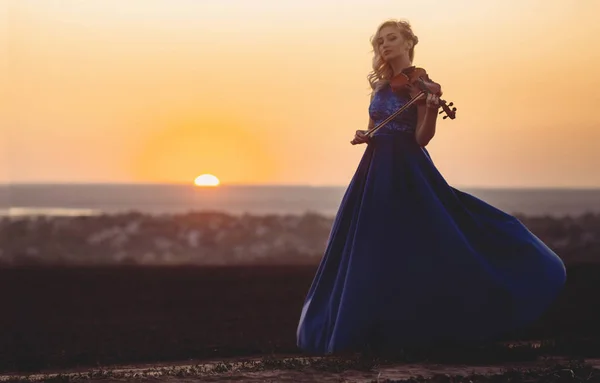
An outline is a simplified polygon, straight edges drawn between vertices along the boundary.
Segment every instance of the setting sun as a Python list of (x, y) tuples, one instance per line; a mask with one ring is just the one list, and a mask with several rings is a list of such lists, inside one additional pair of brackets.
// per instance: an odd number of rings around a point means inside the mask
[(216, 176), (209, 174), (204, 174), (195, 178), (194, 184), (197, 186), (218, 186), (220, 182), (218, 178)]

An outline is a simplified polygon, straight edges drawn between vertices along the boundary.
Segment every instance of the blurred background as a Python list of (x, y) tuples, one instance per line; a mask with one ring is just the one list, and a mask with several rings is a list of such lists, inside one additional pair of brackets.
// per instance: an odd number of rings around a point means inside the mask
[(597, 88), (600, 84), (600, 47), (598, 43), (600, 3), (590, 0), (572, 2), (555, 0), (501, 1), (456, 0), (452, 2), (380, 0), (365, 1), (311, 0), (300, 1), (246, 0), (127, 0), (4, 0), (1, 8), (3, 111), (0, 182), (7, 183), (190, 183), (201, 173), (214, 174), (224, 184), (346, 186), (365, 148), (348, 144), (356, 129), (365, 129), (370, 89), (366, 80), (372, 57), (369, 40), (379, 23), (389, 18), (409, 19), (419, 40), (414, 64), (425, 68), (444, 89), (444, 98), (459, 107), (456, 121), (443, 120), (429, 148), (438, 167), (451, 183), (461, 187), (512, 188), (600, 188), (598, 143), (600, 139)]
[[(13, 0), (1, 6), (2, 100), (0, 195), (4, 217), (74, 218), (79, 241), (61, 241), (56, 227), (53, 238), (71, 249), (42, 250), (48, 241), (12, 241), (0, 258), (9, 263), (33, 253), (38, 260), (59, 256), (82, 260), (80, 252), (95, 253), (89, 246), (112, 245), (99, 251), (98, 259), (184, 259), (186, 263), (201, 258), (203, 241), (232, 242), (228, 235), (207, 235), (204, 227), (162, 231), (162, 237), (150, 236), (145, 220), (154, 221), (159, 214), (205, 214), (208, 209), (217, 215), (190, 220), (223, 229), (220, 223), (206, 223), (240, 214), (277, 214), (279, 219), (320, 220), (321, 224), (307, 223), (318, 233), (302, 234), (294, 220), (284, 236), (279, 223), (271, 225), (273, 238), (259, 246), (269, 235), (254, 233), (256, 222), (240, 224), (234, 230), (239, 254), (263, 254), (279, 243), (279, 253), (304, 252), (320, 256), (332, 219), (366, 146), (348, 144), (355, 130), (367, 127), (370, 90), (366, 77), (371, 68), (372, 48), (369, 41), (380, 23), (390, 18), (408, 19), (419, 39), (414, 64), (426, 68), (432, 79), (443, 85), (444, 98), (458, 107), (456, 120), (439, 120), (437, 134), (427, 148), (448, 182), (510, 213), (533, 217), (561, 217), (600, 213), (600, 116), (596, 113), (600, 80), (600, 27), (594, 18), (600, 11), (600, 3), (593, 0), (571, 2), (554, 0), (504, 1), (457, 0), (450, 4), (432, 0), (415, 2), (391, 0), (356, 1), (318, 0), (295, 1), (89, 0)], [(104, 215), (121, 222), (112, 227), (101, 222), (83, 225), (78, 218)], [(36, 225), (27, 227), (32, 238), (42, 238)], [(165, 240), (150, 252), (140, 244), (159, 241)], [(222, 262), (223, 256), (209, 251), (215, 262)], [(138, 220), (121, 214), (141, 214)], [(583, 228), (576, 235), (587, 235)]]

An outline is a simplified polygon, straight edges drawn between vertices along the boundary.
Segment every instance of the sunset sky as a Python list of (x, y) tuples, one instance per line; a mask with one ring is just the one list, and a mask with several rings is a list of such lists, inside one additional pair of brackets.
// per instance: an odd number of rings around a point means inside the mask
[(444, 98), (458, 107), (456, 120), (438, 120), (438, 133), (427, 149), (450, 184), (462, 187), (600, 187), (600, 29), (598, 0), (426, 0), (412, 1), (388, 0), (2, 0), (0, 14), (0, 114), (0, 182), (191, 182), (201, 173), (213, 173), (222, 183), (347, 185), (366, 147), (349, 145), (355, 129), (366, 129), (369, 88), (366, 78), (371, 64), (370, 38), (378, 24), (389, 18), (409, 19), (419, 40), (414, 64), (425, 68), (444, 89)]

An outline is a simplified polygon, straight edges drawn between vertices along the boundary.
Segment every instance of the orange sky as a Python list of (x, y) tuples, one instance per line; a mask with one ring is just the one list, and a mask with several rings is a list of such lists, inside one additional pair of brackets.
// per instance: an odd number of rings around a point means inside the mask
[(425, 67), (433, 79), (443, 84), (444, 98), (457, 105), (457, 120), (440, 120), (437, 135), (428, 148), (435, 162), (450, 183), (459, 186), (516, 187), (600, 187), (600, 96), (600, 27), (595, 18), (600, 12), (600, 1), (514, 0), (459, 0), (449, 1), (351, 0), (161, 0), (13, 0), (0, 13), (1, 81), (2, 121), (0, 182), (192, 182), (196, 175), (207, 172), (217, 175), (223, 183), (347, 185), (365, 148), (348, 144), (355, 130), (366, 128), (369, 91), (366, 79), (371, 59), (369, 39), (378, 24), (389, 17), (410, 19), (420, 40), (416, 50), (415, 65)]

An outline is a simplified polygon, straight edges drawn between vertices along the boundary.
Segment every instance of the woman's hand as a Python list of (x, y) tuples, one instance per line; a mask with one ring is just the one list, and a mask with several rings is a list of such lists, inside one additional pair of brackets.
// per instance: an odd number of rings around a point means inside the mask
[(426, 100), (426, 104), (428, 111), (430, 110), (434, 111), (433, 110), (437, 111), (439, 109), (440, 105), (439, 96), (435, 95), (436, 94), (429, 93), (427, 96)]
[(421, 112), (419, 112), (417, 126), (415, 135), (417, 143), (424, 148), (435, 135), (437, 116), (437, 110), (439, 109), (440, 105), (439, 95), (428, 93), (425, 104), (424, 113), (422, 111), (423, 107), (420, 108)]
[(351, 144), (355, 145), (358, 144), (367, 143), (369, 139), (370, 138), (366, 135), (367, 131), (365, 130), (357, 130), (354, 138), (351, 142)]

